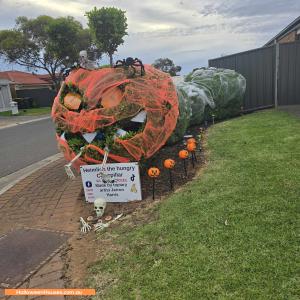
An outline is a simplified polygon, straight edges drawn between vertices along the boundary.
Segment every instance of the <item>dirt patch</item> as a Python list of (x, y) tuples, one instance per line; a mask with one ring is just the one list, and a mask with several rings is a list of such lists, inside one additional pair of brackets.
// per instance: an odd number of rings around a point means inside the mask
[[(170, 146), (166, 146), (160, 150), (158, 154), (141, 167), (142, 196), (144, 200), (140, 201), (125, 203), (108, 203), (106, 209), (105, 214), (102, 218), (103, 221), (107, 216), (115, 217), (119, 214), (123, 214), (121, 219), (112, 224), (105, 232), (105, 234), (96, 234), (92, 231), (88, 234), (82, 234), (79, 229), (80, 225), (78, 221), (78, 231), (69, 241), (69, 245), (64, 254), (65, 268), (65, 275), (68, 287), (81, 288), (85, 287), (84, 280), (87, 274), (88, 266), (97, 261), (101, 260), (111, 253), (121, 251), (114, 241), (118, 234), (114, 232), (114, 228), (121, 225), (124, 230), (131, 230), (138, 226), (152, 222), (158, 218), (158, 213), (157, 204), (164, 200), (170, 194), (180, 190), (185, 184), (193, 179), (198, 174), (205, 164), (205, 160), (203, 152), (201, 148), (205, 148), (205, 134), (197, 148), (196, 155), (197, 161), (194, 168), (190, 158), (187, 163), (187, 177), (185, 174), (183, 163), (178, 157), (178, 152), (185, 148), (184, 142)], [(158, 167), (161, 171), (161, 175), (156, 181), (155, 201), (152, 200), (152, 179), (147, 176), (147, 169), (153, 166)], [(85, 220), (89, 216), (93, 216), (93, 204), (87, 204), (85, 205), (79, 204), (76, 213), (78, 217), (82, 216)], [(174, 191), (170, 190), (170, 184), (169, 171), (163, 168), (163, 161), (168, 158), (173, 158), (176, 162), (175, 168), (171, 171), (174, 184)], [(190, 132), (199, 134), (199, 127), (195, 127)], [(82, 203), (85, 197), (82, 193)], [(107, 278), (108, 281), (114, 280)]]

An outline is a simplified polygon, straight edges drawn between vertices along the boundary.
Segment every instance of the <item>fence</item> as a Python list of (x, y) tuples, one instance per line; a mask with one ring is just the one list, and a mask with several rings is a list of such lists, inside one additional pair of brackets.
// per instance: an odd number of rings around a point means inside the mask
[(247, 86), (243, 106), (245, 110), (249, 110), (280, 105), (291, 105), (300, 104), (300, 81), (298, 85), (300, 73), (300, 42), (297, 41), (292, 43), (280, 44), (239, 53), (227, 56), (209, 60), (209, 66), (213, 67), (233, 69), (242, 74), (247, 79)]

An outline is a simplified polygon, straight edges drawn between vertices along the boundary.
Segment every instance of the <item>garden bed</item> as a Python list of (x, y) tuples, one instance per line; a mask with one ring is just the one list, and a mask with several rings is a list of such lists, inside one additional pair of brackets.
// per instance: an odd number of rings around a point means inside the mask
[[(197, 143), (196, 157), (197, 161), (194, 161), (194, 167), (190, 156), (186, 161), (187, 175), (186, 177), (183, 162), (178, 156), (179, 151), (186, 148), (184, 140), (179, 143), (163, 147), (155, 156), (143, 163), (140, 169), (142, 192), (143, 201), (135, 201), (124, 203), (108, 203), (103, 217), (103, 221), (107, 216), (115, 217), (119, 214), (123, 214), (120, 223), (116, 222), (107, 230), (113, 232), (119, 228), (119, 224), (130, 224), (136, 226), (149, 223), (157, 217), (155, 211), (157, 206), (169, 195), (179, 190), (188, 182), (192, 180), (199, 171), (205, 165), (205, 157), (202, 148), (205, 141), (205, 132), (203, 132), (201, 142)], [(93, 262), (105, 253), (112, 251), (114, 247), (108, 239), (105, 251), (100, 253), (97, 251), (98, 239), (105, 231), (97, 233), (92, 231), (86, 235), (82, 235), (79, 230), (79, 222), (78, 224), (78, 232), (71, 240), (69, 247), (65, 253), (66, 271), (65, 275), (68, 280), (70, 286), (80, 286), (85, 275), (88, 265)], [(77, 216), (86, 218), (91, 215), (94, 216), (93, 208), (93, 204), (84, 203), (85, 199), (83, 193), (78, 208)], [(154, 166), (158, 167), (161, 171), (160, 177), (156, 179), (155, 200), (152, 199), (152, 180), (147, 174), (147, 169)], [(169, 158), (174, 159), (177, 163), (172, 171), (172, 175), (174, 186), (174, 190), (170, 190), (169, 171), (163, 167), (164, 160)], [(200, 129), (199, 125), (188, 130), (187, 134), (199, 135)], [(85, 249), (84, 253), (81, 248)]]
[(299, 247), (297, 240), (299, 214), (298, 213), (300, 169), (299, 161), (300, 135), (300, 123), (298, 119), (284, 113), (271, 110), (252, 114), (217, 124), (208, 130), (208, 140), (209, 160), (204, 173), (158, 205), (150, 205), (134, 212), (119, 222), (115, 227), (100, 235), (94, 245), (95, 258), (99, 262), (93, 265), (88, 276), (89, 280), (82, 285), (97, 289), (97, 299), (295, 299), (299, 298), (297, 258)]

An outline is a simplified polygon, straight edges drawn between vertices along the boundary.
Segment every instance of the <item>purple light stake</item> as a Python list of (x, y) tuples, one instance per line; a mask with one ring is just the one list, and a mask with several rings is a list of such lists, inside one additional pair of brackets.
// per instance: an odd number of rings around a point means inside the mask
[(173, 190), (174, 188), (173, 180), (172, 175), (172, 169), (173, 169), (175, 165), (175, 161), (171, 159), (166, 159), (164, 162), (164, 167), (169, 170), (170, 187), (170, 190)]
[(170, 186), (170, 190), (174, 190), (173, 180), (172, 175), (172, 171), (173, 170), (169, 169), (169, 176)]
[(200, 127), (199, 142), (199, 150), (201, 153), (201, 150), (202, 152), (201, 141), (203, 137), (204, 131), (202, 127)]
[(196, 151), (194, 151), (193, 150), (192, 155), (194, 158), (195, 162), (197, 162)]
[(205, 120), (204, 125), (206, 129), (208, 128), (208, 124), (207, 120)]
[(154, 201), (155, 198), (155, 181), (158, 176), (159, 178), (160, 172), (160, 170), (159, 169), (155, 167), (152, 167), (148, 169), (148, 176), (152, 178), (152, 197)]
[(198, 141), (199, 147), (198, 145), (199, 151), (200, 153), (202, 151), (201, 142), (201, 132), (198, 136)]
[(184, 169), (185, 173), (185, 177), (187, 177), (187, 173), (186, 160), (188, 158), (189, 154), (187, 150), (180, 150), (178, 154), (180, 159), (184, 160), (183, 161)]
[(195, 154), (196, 147), (196, 143), (190, 143), (188, 144), (187, 145), (187, 149), (191, 154), (191, 156), (193, 168), (195, 167), (195, 159), (197, 162)]
[(155, 178), (152, 178), (152, 199), (155, 200)]
[(187, 170), (186, 161), (184, 158), (183, 162), (185, 174), (185, 177), (187, 177)]

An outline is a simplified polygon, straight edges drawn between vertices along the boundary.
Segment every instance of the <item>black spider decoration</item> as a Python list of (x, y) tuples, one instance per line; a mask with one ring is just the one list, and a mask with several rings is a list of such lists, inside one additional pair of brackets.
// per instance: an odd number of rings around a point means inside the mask
[(132, 74), (130, 74), (130, 77), (134, 77), (136, 75), (136, 71), (135, 67), (140, 67), (140, 74), (141, 76), (145, 75), (145, 69), (143, 64), (142, 61), (137, 58), (133, 59), (132, 57), (128, 57), (128, 58), (121, 60), (116, 61), (114, 68), (123, 67), (126, 69), (130, 69), (132, 72)]

